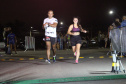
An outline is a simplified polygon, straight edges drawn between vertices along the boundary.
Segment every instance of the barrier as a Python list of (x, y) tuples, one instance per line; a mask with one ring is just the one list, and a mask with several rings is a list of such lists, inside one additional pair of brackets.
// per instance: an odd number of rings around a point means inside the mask
[(29, 49), (34, 49), (35, 52), (35, 38), (34, 37), (26, 36), (25, 37), (25, 50), (26, 48), (25, 52), (26, 51)]
[(117, 52), (126, 53), (126, 27), (122, 27), (124, 28), (115, 28), (111, 30), (110, 29), (110, 33), (109, 37), (111, 40), (113, 52), (115, 49)]
[(125, 73), (125, 70), (123, 66), (120, 58), (118, 57), (117, 52), (120, 52), (121, 53), (121, 57), (122, 57), (122, 53), (126, 53), (126, 47), (125, 49), (126, 45), (126, 38), (125, 40), (126, 36), (125, 38), (126, 34), (126, 27), (122, 27), (124, 28), (115, 28), (111, 30), (110, 29), (110, 33), (109, 37), (111, 40), (112, 50), (113, 48), (114, 53), (112, 55), (113, 59), (112, 68), (112, 72), (117, 72), (117, 75), (121, 70), (120, 71), (120, 66), (121, 66), (124, 73)]
[(0, 42), (0, 49), (6, 48), (5, 47), (5, 43), (4, 42)]

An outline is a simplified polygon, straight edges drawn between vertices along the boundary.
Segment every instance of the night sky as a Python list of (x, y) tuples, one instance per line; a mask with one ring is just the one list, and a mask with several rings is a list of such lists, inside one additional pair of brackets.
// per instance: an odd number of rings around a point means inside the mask
[(73, 24), (72, 23), (72, 18), (75, 16), (79, 16), (81, 19), (81, 23), (83, 27), (89, 29), (87, 28), (91, 27), (95, 29), (101, 29), (105, 28), (113, 22), (114, 18), (118, 17), (116, 14), (112, 15), (110, 15), (108, 14), (109, 10), (113, 10), (121, 17), (123, 16), (121, 15), (126, 15), (126, 1), (124, 0), (0, 0), (0, 24), (5, 24), (11, 22), (13, 23), (16, 20), (18, 20), (35, 27), (36, 29), (40, 29), (44, 19), (45, 18), (47, 17), (47, 11), (51, 9), (52, 10), (54, 10), (55, 16), (59, 21), (59, 22), (62, 21), (67, 25)]

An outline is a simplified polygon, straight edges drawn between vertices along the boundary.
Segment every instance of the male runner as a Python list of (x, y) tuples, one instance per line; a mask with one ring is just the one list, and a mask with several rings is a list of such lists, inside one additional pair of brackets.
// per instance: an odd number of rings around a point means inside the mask
[(56, 49), (57, 35), (56, 30), (58, 22), (58, 20), (52, 16), (54, 16), (54, 14), (52, 10), (49, 10), (48, 13), (48, 18), (44, 19), (44, 23), (43, 24), (45, 31), (45, 38), (47, 50), (47, 58), (46, 62), (50, 63), (50, 51), (52, 45), (53, 55), (53, 62), (56, 62)]

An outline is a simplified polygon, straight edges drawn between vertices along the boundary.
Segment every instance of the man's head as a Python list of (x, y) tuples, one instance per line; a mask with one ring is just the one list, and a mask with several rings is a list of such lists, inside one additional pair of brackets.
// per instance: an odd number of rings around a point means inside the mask
[(123, 15), (123, 20), (126, 20), (126, 14), (124, 17)]
[(101, 31), (98, 31), (99, 34), (101, 34)]
[(11, 29), (11, 27), (7, 27), (6, 30), (6, 31), (10, 31)]
[(115, 21), (119, 22), (119, 18), (116, 18)]
[(48, 13), (48, 17), (51, 18), (54, 16), (54, 12), (51, 10), (49, 10)]
[(114, 28), (111, 24), (109, 27), (110, 30)]
[(4, 31), (7, 31), (7, 28), (4, 28)]

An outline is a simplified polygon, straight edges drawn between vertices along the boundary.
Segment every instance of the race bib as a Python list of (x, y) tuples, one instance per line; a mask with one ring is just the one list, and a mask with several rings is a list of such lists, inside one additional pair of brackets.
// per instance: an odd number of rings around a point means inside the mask
[(46, 41), (50, 41), (50, 37), (46, 37)]

